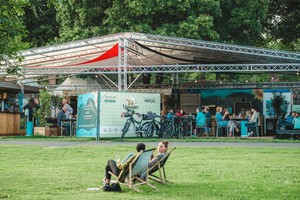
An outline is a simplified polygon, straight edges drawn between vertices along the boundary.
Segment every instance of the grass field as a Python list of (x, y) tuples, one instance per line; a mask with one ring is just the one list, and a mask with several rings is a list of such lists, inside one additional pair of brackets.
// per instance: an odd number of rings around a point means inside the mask
[(114, 158), (114, 154), (119, 154), (121, 157), (134, 150), (134, 146), (123, 145), (113, 146), (82, 146), (52, 147), (21, 145), (0, 145), (0, 198), (19, 199), (126, 199), (201, 199), (300, 199), (300, 148), (256, 147), (177, 147), (170, 157), (166, 166), (168, 179), (174, 184), (162, 185), (154, 183), (160, 190), (155, 191), (142, 185), (143, 193), (137, 193), (124, 187), (122, 193), (109, 193), (101, 191), (90, 191), (86, 188), (102, 187), (102, 179), (104, 175), (104, 167), (108, 159)]

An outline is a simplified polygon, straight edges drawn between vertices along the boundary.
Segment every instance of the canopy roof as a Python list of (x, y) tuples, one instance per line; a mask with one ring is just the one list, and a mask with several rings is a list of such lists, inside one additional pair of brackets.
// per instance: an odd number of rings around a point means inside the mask
[[(11, 94), (17, 94), (22, 90), (22, 86), (19, 84), (12, 83), (6, 82), (0, 82), (0, 90), (1, 92), (5, 92)], [(24, 85), (24, 92), (27, 93), (39, 93), (39, 89), (41, 88), (37, 87), (31, 86), (26, 85), (25, 87)]]
[(100, 86), (97, 82), (97, 81), (90, 78), (82, 79), (74, 77), (69, 77), (61, 84), (57, 87), (53, 89), (52, 89), (54, 94), (57, 95), (63, 96), (63, 92), (65, 91), (69, 91), (69, 95), (79, 94), (92, 91), (97, 91), (100, 87)]
[(136, 73), (141, 71), (149, 73), (183, 71), (190, 71), (189, 66), (206, 67), (205, 71), (215, 71), (217, 67), (223, 67), (217, 70), (235, 71), (235, 66), (244, 66), (243, 70), (253, 70), (253, 68), (258, 66), (259, 70), (273, 70), (265, 66), (271, 65), (281, 66), (280, 69), (286, 71), (295, 70), (299, 70), (300, 57), (299, 53), (258, 48), (197, 40), (137, 33), (119, 33), (110, 35), (55, 45), (31, 49), (21, 52), (25, 59), (21, 64), (24, 69), (25, 74), (39, 75), (52, 74), (80, 74), (84, 73), (88, 74), (103, 73), (118, 73), (118, 67), (122, 67), (123, 72), (125, 66), (127, 73)]
[[(67, 43), (30, 49), (21, 52), (24, 59), (21, 64), (23, 72), (26, 76), (42, 76), (54, 74), (56, 75), (63, 74), (67, 75), (86, 74), (118, 74), (118, 84), (115, 84), (119, 90), (127, 89), (127, 74), (132, 73), (142, 74), (143, 73), (162, 73), (185, 72), (265, 72), (263, 71), (275, 72), (300, 71), (300, 52), (295, 52), (281, 51), (221, 43), (189, 39), (174, 37), (161, 36), (141, 33), (120, 33), (116, 34), (75, 41)], [(0, 75), (6, 75), (6, 66), (0, 67)]]

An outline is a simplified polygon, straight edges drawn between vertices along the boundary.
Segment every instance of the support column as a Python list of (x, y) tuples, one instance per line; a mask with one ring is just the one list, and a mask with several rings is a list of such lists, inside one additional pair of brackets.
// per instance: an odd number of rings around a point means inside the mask
[(118, 90), (121, 91), (126, 91), (128, 90), (127, 81), (127, 64), (128, 48), (127, 50), (128, 45), (128, 41), (126, 37), (122, 37), (124, 38), (119, 38), (118, 45), (119, 43), (118, 56)]

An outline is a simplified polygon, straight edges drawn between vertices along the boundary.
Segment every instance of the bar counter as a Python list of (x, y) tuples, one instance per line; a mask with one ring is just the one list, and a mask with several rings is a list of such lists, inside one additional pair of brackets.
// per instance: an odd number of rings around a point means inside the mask
[(24, 134), (24, 131), (21, 131), (20, 128), (21, 125), (20, 120), (21, 117), (20, 117), (22, 113), (16, 112), (0, 112), (0, 136), (8, 136), (19, 135)]

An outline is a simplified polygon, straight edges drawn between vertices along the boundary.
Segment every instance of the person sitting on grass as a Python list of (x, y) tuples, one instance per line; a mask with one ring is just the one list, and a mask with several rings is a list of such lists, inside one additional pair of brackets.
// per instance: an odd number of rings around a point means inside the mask
[[(104, 182), (105, 184), (103, 188), (104, 191), (112, 191), (112, 188), (110, 184), (111, 178), (111, 174), (108, 172), (111, 172), (116, 175), (118, 176), (122, 170), (124, 170), (128, 168), (129, 167), (129, 163), (137, 156), (130, 153), (130, 155), (129, 153), (121, 163), (119, 159), (115, 160), (108, 160), (108, 162), (105, 168), (105, 175)], [(142, 150), (144, 151), (146, 147), (144, 143), (138, 143), (136, 147), (137, 152), (139, 152)]]

